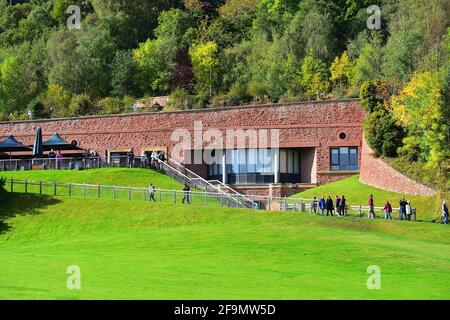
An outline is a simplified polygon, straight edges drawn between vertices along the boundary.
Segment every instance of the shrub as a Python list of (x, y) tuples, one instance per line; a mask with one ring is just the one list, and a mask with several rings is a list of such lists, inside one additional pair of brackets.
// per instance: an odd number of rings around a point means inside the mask
[(186, 90), (182, 88), (178, 88), (173, 91), (169, 97), (168, 103), (165, 105), (164, 109), (165, 111), (184, 110), (190, 109), (192, 108), (193, 100), (192, 98)]
[(72, 96), (69, 106), (69, 108), (72, 114), (78, 116), (88, 115), (94, 113), (94, 106), (88, 95), (84, 94), (79, 94), (81, 95), (76, 95)]

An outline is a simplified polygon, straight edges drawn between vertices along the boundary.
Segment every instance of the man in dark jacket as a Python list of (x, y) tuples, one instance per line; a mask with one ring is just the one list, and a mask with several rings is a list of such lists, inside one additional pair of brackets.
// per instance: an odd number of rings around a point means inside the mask
[(407, 219), (406, 212), (406, 208), (407, 202), (403, 196), (399, 203), (399, 220), (403, 220), (403, 215), (405, 215), (405, 219)]
[(342, 195), (340, 202), (340, 214), (344, 216), (345, 216), (346, 208), (346, 199), (344, 195)]
[(187, 183), (186, 185), (185, 183), (184, 189), (183, 187), (184, 195), (182, 201), (183, 205), (186, 200), (187, 204), (190, 204), (190, 188)]
[(323, 195), (319, 201), (319, 208), (321, 212), (322, 217), (324, 215), (324, 211), (326, 207), (326, 203), (324, 198)]
[(334, 208), (333, 200), (332, 200), (331, 196), (329, 196), (326, 202), (326, 208), (327, 212), (326, 215), (328, 216), (330, 213), (332, 217), (333, 216), (334, 216), (333, 212)]

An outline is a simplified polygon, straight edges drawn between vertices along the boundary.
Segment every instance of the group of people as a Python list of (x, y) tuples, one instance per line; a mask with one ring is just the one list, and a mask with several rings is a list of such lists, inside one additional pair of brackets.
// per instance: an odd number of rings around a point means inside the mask
[[(160, 162), (165, 162), (166, 160), (166, 156), (164, 152), (162, 151), (152, 151), (152, 152), (149, 159), (147, 154), (143, 153), (140, 159), (140, 166), (141, 168), (145, 168), (149, 166), (149, 164), (151, 168), (157, 169), (161, 169)], [(128, 152), (127, 153), (127, 167), (130, 168), (134, 168), (135, 166), (135, 157), (134, 150), (133, 148)]]
[(346, 203), (346, 199), (344, 195), (340, 196), (336, 195), (334, 203), (331, 196), (328, 196), (327, 200), (322, 196), (319, 201), (315, 196), (312, 203), (312, 208), (315, 214), (320, 210), (320, 214), (323, 215), (326, 209), (326, 215), (337, 216), (344, 216), (347, 210)]
[[(190, 198), (191, 194), (191, 190), (188, 184), (186, 182), (183, 188), (183, 196), (182, 201), (183, 205), (186, 201), (187, 204), (190, 204), (191, 200)], [(149, 201), (151, 201), (156, 202), (155, 195), (155, 191), (156, 191), (155, 187), (153, 183), (150, 183), (149, 188)]]
[(48, 155), (49, 161), (50, 159), (50, 164), (51, 168), (58, 169), (60, 169), (62, 166), (62, 160), (63, 156), (61, 152), (59, 150), (55, 152), (52, 148)]

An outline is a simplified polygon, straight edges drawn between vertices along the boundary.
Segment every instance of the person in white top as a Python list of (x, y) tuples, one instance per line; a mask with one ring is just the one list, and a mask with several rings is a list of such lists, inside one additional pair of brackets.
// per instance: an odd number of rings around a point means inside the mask
[(410, 221), (411, 221), (412, 210), (411, 206), (410, 201), (408, 201), (405, 207), (406, 219)]

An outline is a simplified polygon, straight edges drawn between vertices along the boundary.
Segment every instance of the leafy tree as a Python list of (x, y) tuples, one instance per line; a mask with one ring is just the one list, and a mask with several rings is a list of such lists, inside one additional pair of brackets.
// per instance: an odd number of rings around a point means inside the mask
[(48, 89), (43, 95), (42, 100), (45, 106), (46, 110), (45, 112), (49, 114), (53, 117), (63, 117), (71, 115), (70, 111), (69, 106), (71, 99), (70, 94), (66, 91), (59, 85), (55, 84), (50, 84)]
[(348, 56), (346, 51), (345, 50), (341, 56), (342, 57), (336, 57), (330, 67), (330, 71), (331, 75), (330, 80), (334, 82), (337, 85), (342, 85), (347, 86), (349, 82), (350, 72), (351, 68)]
[(209, 90), (209, 94), (211, 97), (212, 93), (213, 86), (217, 78), (217, 74), (219, 69), (219, 61), (217, 57), (218, 49), (217, 44), (211, 41), (204, 44), (194, 44), (189, 50), (189, 54), (191, 58), (195, 77), (197, 81), (197, 84), (200, 90)]
[(126, 51), (117, 51), (112, 65), (112, 75), (111, 80), (112, 94), (118, 96), (124, 96), (127, 94), (134, 93), (134, 68), (133, 59), (130, 52)]
[(419, 148), (419, 160), (426, 162), (428, 167), (442, 172), (450, 155), (450, 121), (448, 116), (450, 115), (449, 105), (445, 104), (443, 92), (444, 86), (440, 74), (436, 72), (422, 72), (414, 75), (411, 80), (401, 91), (398, 96), (394, 96), (392, 99), (393, 112), (398, 122), (405, 126), (408, 132), (408, 137), (420, 137), (420, 141), (414, 138), (409, 138), (406, 142), (405, 147), (401, 150), (402, 154), (411, 155), (410, 148)]
[(325, 63), (317, 59), (310, 53), (303, 60), (301, 68), (301, 77), (302, 75), (301, 83), (305, 90), (306, 95), (310, 98), (315, 97), (318, 99), (321, 94), (327, 92), (329, 88), (329, 83), (327, 79), (327, 68)]

